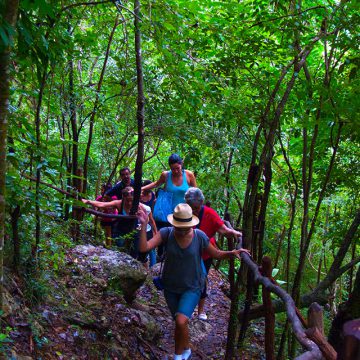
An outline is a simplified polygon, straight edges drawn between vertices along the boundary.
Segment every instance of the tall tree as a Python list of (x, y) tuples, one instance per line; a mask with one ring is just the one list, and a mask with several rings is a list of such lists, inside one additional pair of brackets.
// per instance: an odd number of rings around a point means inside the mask
[(5, 208), (5, 186), (6, 164), (6, 150), (7, 130), (8, 126), (7, 122), (9, 99), (9, 90), (10, 80), (9, 75), (10, 53), (13, 42), (14, 28), (16, 23), (19, 0), (2, 0), (0, 3), (0, 31), (7, 36), (2, 36), (0, 44), (0, 308), (2, 308), (3, 302), (2, 298), (3, 292), (3, 260), (4, 238)]

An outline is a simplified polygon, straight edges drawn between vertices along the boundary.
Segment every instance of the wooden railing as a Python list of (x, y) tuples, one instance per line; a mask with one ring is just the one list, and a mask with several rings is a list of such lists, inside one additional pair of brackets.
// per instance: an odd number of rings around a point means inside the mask
[[(275, 319), (275, 314), (272, 308), (270, 293), (274, 293), (284, 302), (288, 320), (290, 323), (295, 336), (297, 340), (306, 351), (295, 359), (298, 360), (318, 360), (323, 359), (336, 360), (337, 354), (330, 344), (326, 340), (323, 334), (322, 314), (319, 310), (320, 306), (316, 304), (312, 305), (309, 312), (307, 325), (312, 324), (311, 329), (306, 330), (304, 326), (306, 322), (301, 316), (292, 297), (273, 280), (271, 276), (272, 270), (271, 259), (268, 257), (263, 257), (261, 271), (259, 267), (247, 253), (241, 253), (241, 258), (253, 275), (254, 282), (263, 286), (262, 296), (264, 305), (267, 309), (265, 316), (265, 348), (267, 360), (274, 359), (274, 341)], [(236, 248), (242, 248), (242, 238), (237, 238)], [(226, 221), (225, 223), (228, 227), (232, 228), (231, 224)], [(318, 311), (313, 311), (314, 306)], [(315, 337), (310, 334), (316, 334)]]

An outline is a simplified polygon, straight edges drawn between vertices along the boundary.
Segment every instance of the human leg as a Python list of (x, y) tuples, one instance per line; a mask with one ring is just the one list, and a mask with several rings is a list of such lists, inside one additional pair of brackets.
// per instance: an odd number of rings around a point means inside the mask
[(189, 319), (188, 317), (182, 314), (178, 313), (176, 316), (175, 325), (175, 354), (178, 355), (182, 355), (185, 349), (189, 349), (189, 331), (188, 327)]
[(210, 268), (212, 264), (212, 259), (210, 258), (205, 260), (204, 261), (204, 265), (206, 272), (206, 280), (203, 291), (202, 291), (199, 302), (198, 307), (198, 315), (200, 320), (207, 320), (207, 316), (204, 310), (205, 302), (205, 300), (207, 296), (207, 282), (208, 284), (207, 276), (209, 272)]
[(178, 355), (182, 354), (183, 358), (188, 359), (191, 353), (190, 346), (188, 323), (195, 308), (199, 301), (200, 295), (200, 290), (189, 291), (179, 294), (174, 293), (164, 290), (164, 294), (167, 304), (172, 315), (175, 320), (175, 355)]

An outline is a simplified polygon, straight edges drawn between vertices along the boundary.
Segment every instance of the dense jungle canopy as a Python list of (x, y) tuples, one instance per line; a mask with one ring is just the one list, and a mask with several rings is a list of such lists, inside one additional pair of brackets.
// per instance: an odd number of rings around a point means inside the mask
[[(185, 167), (195, 173), (198, 186), (220, 215), (230, 214), (233, 226), (242, 230), (246, 247), (251, 249), (254, 261), (260, 264), (264, 255), (270, 256), (277, 271), (276, 278), (300, 307), (307, 307), (313, 301), (329, 305), (326, 317), (328, 331), (340, 303), (346, 302), (351, 292), (360, 299), (360, 290), (355, 281), (360, 255), (358, 231), (360, 186), (360, 145), (359, 10), (357, 0), (226, 1), (182, 0), (143, 0), (139, 9), (130, 1), (20, 0), (0, 0), (0, 173), (1, 263), (27, 278), (39, 279), (45, 270), (62, 267), (65, 249), (94, 235), (94, 225), (90, 217), (79, 211), (81, 201), (65, 194), (77, 192), (79, 197), (96, 198), (102, 183), (118, 181), (120, 168), (128, 165), (135, 174), (136, 159), (142, 166), (142, 179), (156, 180), (162, 171), (168, 169), (167, 158), (172, 153), (179, 153), (184, 159)], [(139, 100), (143, 100), (144, 154), (139, 154)], [(241, 296), (234, 296), (231, 311), (240, 312), (245, 295), (246, 275), (243, 271)], [(135, 49), (135, 33), (141, 36), (141, 52)], [(360, 318), (360, 310), (355, 308), (351, 318)], [(277, 341), (279, 345), (282, 331), (279, 325)], [(143, 99), (139, 85), (140, 78), (143, 82)], [(237, 262), (235, 276), (241, 277)], [(222, 270), (227, 274), (229, 270), (225, 263)], [(295, 354), (289, 345), (289, 354)]]

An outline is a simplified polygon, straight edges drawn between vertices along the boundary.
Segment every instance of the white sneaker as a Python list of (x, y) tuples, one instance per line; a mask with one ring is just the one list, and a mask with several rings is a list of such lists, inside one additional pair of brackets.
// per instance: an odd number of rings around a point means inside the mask
[(206, 313), (200, 313), (198, 316), (199, 319), (205, 321), (209, 318), (207, 316)]

